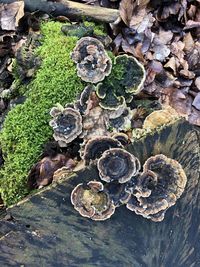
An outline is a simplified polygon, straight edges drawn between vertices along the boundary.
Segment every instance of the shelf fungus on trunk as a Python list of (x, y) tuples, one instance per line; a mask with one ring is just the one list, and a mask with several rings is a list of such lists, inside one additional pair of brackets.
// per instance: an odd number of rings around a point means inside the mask
[(143, 66), (134, 57), (126, 55), (121, 55), (116, 57), (113, 66), (111, 74), (102, 82), (98, 84), (96, 90), (97, 94), (100, 99), (100, 106), (105, 109), (113, 110), (117, 109), (125, 103), (123, 102), (130, 103), (132, 100), (134, 95), (140, 92), (145, 79), (145, 70)]
[(86, 165), (89, 165), (90, 163), (95, 161), (95, 160), (100, 158), (105, 151), (110, 149), (113, 148), (118, 148), (122, 147), (121, 143), (117, 140), (111, 137), (105, 136), (96, 136), (92, 138), (85, 144), (84, 143), (80, 152), (81, 156), (84, 160)]
[(177, 200), (182, 194), (184, 190), (186, 185), (187, 179), (186, 175), (181, 165), (177, 161), (167, 157), (162, 154), (158, 154), (147, 159), (143, 166), (143, 172), (138, 178), (136, 187), (131, 198), (127, 204), (127, 208), (135, 212), (136, 214), (141, 215), (146, 218), (158, 222), (163, 220), (167, 209), (175, 204)]
[(115, 206), (113, 202), (110, 198), (108, 193), (104, 190), (104, 187), (102, 183), (97, 181), (91, 181), (86, 184), (81, 183), (76, 186), (73, 190), (71, 194), (71, 202), (76, 210), (84, 217), (87, 217), (92, 219), (93, 220), (98, 221), (102, 221), (107, 219), (110, 218), (115, 211)]
[(97, 39), (92, 37), (82, 37), (77, 43), (71, 55), (72, 59), (77, 65), (77, 75), (83, 80), (87, 82), (96, 83), (100, 82), (100, 81), (104, 80), (104, 78), (110, 74), (112, 67), (112, 62), (104, 48), (103, 44)]
[(69, 159), (66, 163), (65, 166), (62, 167), (56, 170), (53, 175), (53, 181), (55, 182), (65, 178), (69, 177), (69, 175), (73, 170), (75, 168), (76, 164), (75, 160), (74, 160), (70, 158)]
[(72, 142), (75, 139), (82, 133), (82, 118), (79, 112), (79, 111), (76, 110), (72, 108), (64, 108), (60, 105), (57, 105), (57, 107), (53, 107), (50, 112), (50, 114), (53, 118), (50, 122), (50, 126), (53, 128), (54, 132), (53, 136), (56, 141), (58, 141), (59, 145), (62, 147), (66, 147), (68, 143)]
[(122, 145), (123, 146), (124, 146), (128, 145), (129, 141), (129, 138), (127, 134), (120, 132), (116, 132), (118, 133), (115, 133), (112, 135), (112, 139), (113, 138), (119, 141)]
[(169, 107), (165, 107), (164, 109), (160, 110), (158, 110), (154, 111), (147, 116), (144, 121), (143, 125), (143, 129), (152, 130), (157, 128), (158, 127), (162, 127), (160, 126), (166, 125), (173, 122), (178, 119), (180, 119), (180, 117), (176, 111), (173, 108)]
[(100, 159), (99, 159), (97, 163), (97, 167), (99, 171), (100, 178), (104, 181), (109, 182), (115, 182), (124, 183), (128, 181), (134, 176), (138, 174), (141, 167), (140, 163), (138, 158), (121, 148), (113, 148), (104, 152)]
[(86, 113), (88, 113), (90, 109), (94, 106), (97, 106), (98, 102), (97, 104), (98, 99), (95, 95), (94, 90), (95, 92), (95, 86), (90, 84), (91, 85), (87, 85), (77, 98), (77, 99), (74, 105), (77, 110), (79, 110), (80, 114), (83, 115)]
[(131, 191), (128, 191), (127, 188), (127, 183), (122, 183), (112, 182), (110, 183), (106, 183), (105, 185), (105, 189), (108, 193), (115, 206), (118, 207), (125, 204), (130, 200), (131, 196)]

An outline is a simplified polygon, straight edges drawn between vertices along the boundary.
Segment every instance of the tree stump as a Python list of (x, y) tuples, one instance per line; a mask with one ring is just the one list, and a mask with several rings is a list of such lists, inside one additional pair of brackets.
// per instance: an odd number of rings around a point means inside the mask
[(158, 224), (135, 214), (124, 207), (118, 208), (113, 216), (108, 221), (97, 222), (81, 217), (78, 212), (74, 210), (70, 200), (71, 190), (80, 182), (99, 179), (96, 168), (86, 169), (57, 184), (53, 185), (30, 197), (7, 210), (15, 220), (0, 222), (0, 232), (2, 236), (0, 240), (1, 253), (0, 258), (0, 266), (57, 266), (61, 267), (68, 266), (72, 267), (79, 266), (99, 266), (110, 267), (114, 266), (155, 267), (165, 267), (174, 266), (179, 267), (200, 266), (200, 229), (199, 225), (200, 215), (200, 131), (183, 120), (178, 122), (128, 145), (127, 150), (139, 158), (142, 164), (150, 156), (161, 153), (180, 162), (186, 173), (188, 180), (185, 191), (177, 203), (166, 212), (165, 219)]

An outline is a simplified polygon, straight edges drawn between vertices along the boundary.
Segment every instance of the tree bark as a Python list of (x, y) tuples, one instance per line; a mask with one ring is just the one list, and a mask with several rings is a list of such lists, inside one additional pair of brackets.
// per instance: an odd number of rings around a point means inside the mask
[[(111, 9), (102, 7), (96, 7), (88, 5), (70, 1), (66, 0), (62, 0), (59, 2), (52, 2), (41, 0), (24, 0), (25, 8), (25, 10), (31, 12), (40, 11), (49, 14), (49, 15), (54, 17), (59, 16), (65, 16), (71, 19), (79, 20), (84, 19), (86, 20), (91, 19), (98, 21), (101, 21), (107, 23), (113, 23), (117, 20), (119, 19), (119, 11), (115, 9)], [(0, 3), (7, 4), (17, 1), (15, 0), (1, 0)]]

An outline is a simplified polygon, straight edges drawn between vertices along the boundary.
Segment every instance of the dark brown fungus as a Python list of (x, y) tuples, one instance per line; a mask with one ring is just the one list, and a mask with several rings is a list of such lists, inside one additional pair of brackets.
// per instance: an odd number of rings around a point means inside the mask
[(72, 172), (76, 165), (76, 163), (73, 159), (69, 158), (66, 163), (65, 166), (62, 167), (56, 170), (53, 175), (53, 181), (56, 181), (69, 177), (69, 174)]
[(30, 171), (28, 177), (28, 181), (27, 183), (29, 188), (32, 189), (40, 188), (47, 185), (51, 183), (53, 179), (54, 172), (58, 169), (64, 166), (68, 165), (70, 159), (64, 155), (62, 154), (57, 154), (56, 156), (52, 157), (45, 157), (33, 166)]
[(81, 155), (84, 160), (85, 160), (85, 164), (88, 165), (92, 162), (101, 157), (104, 152), (109, 149), (113, 148), (117, 148), (121, 147), (121, 145), (119, 141), (111, 137), (103, 136), (97, 136), (95, 137), (94, 137), (87, 142), (85, 146), (83, 143), (83, 148), (81, 152)]
[(120, 116), (113, 119), (110, 118), (109, 121), (109, 126), (114, 129), (118, 131), (116, 132), (123, 131), (127, 131), (131, 129), (131, 120), (133, 115), (133, 111), (129, 108), (125, 108), (123, 112)]
[(81, 183), (76, 186), (73, 190), (71, 194), (71, 202), (76, 210), (84, 217), (87, 217), (97, 221), (102, 221), (107, 219), (110, 218), (115, 211), (115, 206), (111, 199), (110, 199), (109, 195), (105, 190), (104, 192), (104, 187), (102, 183), (100, 182), (95, 181), (91, 181), (86, 184)]
[(165, 107), (164, 109), (160, 110), (158, 110), (154, 111), (147, 116), (144, 121), (143, 126), (144, 129), (148, 129), (152, 130), (157, 128), (158, 127), (165, 125), (169, 123), (171, 123), (180, 117), (176, 111), (173, 108), (169, 107)]
[(122, 205), (127, 203), (129, 200), (131, 196), (131, 192), (127, 190), (126, 191), (127, 185), (126, 183), (121, 184), (119, 183), (106, 183), (105, 186), (105, 190), (107, 190), (110, 197), (116, 207), (118, 207)]
[(100, 159), (99, 159), (97, 163), (97, 167), (99, 171), (100, 178), (104, 181), (109, 182), (114, 182), (124, 183), (131, 179), (132, 176), (136, 176), (138, 173), (140, 169), (140, 163), (138, 159), (133, 155), (123, 149), (119, 148), (113, 148), (104, 152)]
[(133, 57), (125, 55), (121, 55), (116, 57), (113, 66), (111, 74), (103, 82), (98, 84), (96, 90), (97, 94), (100, 99), (100, 106), (105, 109), (109, 109), (114, 110), (119, 108), (119, 106), (122, 106), (124, 102), (129, 103), (132, 101), (134, 95), (140, 92), (145, 79), (145, 70), (143, 66)]
[(153, 221), (161, 221), (164, 219), (164, 215), (167, 209), (175, 204), (177, 200), (182, 194), (186, 186), (187, 178), (183, 169), (177, 161), (167, 157), (161, 154), (154, 156), (150, 157), (144, 164), (143, 169), (143, 173), (139, 176), (137, 185), (132, 196), (127, 205), (127, 208), (144, 217), (152, 220)]
[(56, 141), (58, 141), (58, 142), (61, 147), (65, 147), (69, 143), (75, 139), (81, 134), (82, 130), (82, 118), (79, 112), (76, 110), (72, 108), (64, 108), (60, 105), (57, 105), (57, 107), (53, 107), (50, 112), (50, 114), (53, 118), (50, 122), (50, 126), (53, 128), (54, 132), (53, 136)]
[(114, 134), (113, 133), (112, 138), (113, 138), (117, 140), (124, 146), (128, 145), (129, 141), (129, 139), (128, 135), (124, 134), (126, 133), (121, 133), (119, 132)]
[(80, 137), (85, 139), (86, 141), (89, 140), (94, 137), (98, 136), (102, 136), (109, 135), (107, 127), (109, 119), (108, 116), (101, 107), (97, 106), (88, 111), (83, 117), (83, 132), (81, 136)]
[(87, 82), (96, 83), (103, 80), (104, 78), (110, 74), (112, 66), (112, 62), (110, 58), (108, 56), (105, 50), (103, 45), (98, 39), (91, 37), (82, 37), (77, 43), (71, 56), (74, 62), (77, 63), (77, 75), (83, 80)]
[(91, 106), (91, 101), (93, 102), (91, 98), (91, 93), (94, 92), (95, 88), (93, 85), (88, 85), (88, 87), (87, 85), (78, 97), (77, 100), (74, 105), (75, 105), (76, 109), (79, 110), (80, 113), (83, 114), (85, 113), (87, 109), (90, 109), (90, 107), (88, 107), (88, 105)]

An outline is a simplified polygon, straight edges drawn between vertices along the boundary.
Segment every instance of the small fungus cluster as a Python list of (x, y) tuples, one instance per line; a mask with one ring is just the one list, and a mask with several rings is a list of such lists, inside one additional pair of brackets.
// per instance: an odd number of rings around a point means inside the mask
[[(84, 81), (89, 83), (73, 103), (66, 104), (64, 108), (59, 103), (49, 111), (52, 118), (50, 125), (54, 131), (53, 136), (61, 149), (68, 149), (74, 142), (79, 142), (80, 148), (77, 156), (84, 161), (85, 166), (93, 165), (97, 168), (99, 175), (99, 181), (94, 180), (87, 183), (78, 184), (71, 193), (71, 201), (74, 207), (82, 216), (97, 220), (105, 220), (111, 217), (117, 207), (125, 204), (127, 208), (144, 217), (156, 221), (163, 220), (166, 210), (175, 203), (184, 191), (187, 179), (181, 166), (178, 162), (163, 155), (157, 155), (148, 159), (142, 167), (138, 158), (125, 150), (125, 146), (130, 142), (130, 131), (132, 127), (132, 121), (139, 113), (139, 109), (132, 108), (131, 103), (135, 95), (140, 92), (145, 78), (145, 69), (133, 56), (121, 55), (111, 60), (99, 39), (92, 37), (87, 37), (85, 30), (83, 36), (77, 43), (70, 56), (77, 66), (77, 75)], [(68, 160), (51, 173), (51, 179), (56, 180), (66, 176), (75, 166), (75, 160)], [(152, 130), (152, 119), (149, 114), (144, 125), (149, 125)], [(71, 30), (67, 28), (65, 32)]]
[[(163, 220), (167, 209), (175, 204), (177, 200), (182, 194), (186, 186), (187, 178), (184, 171), (179, 163), (175, 160), (169, 158), (162, 154), (150, 157), (144, 164), (141, 172), (141, 165), (139, 159), (122, 148), (110, 148), (102, 153), (101, 157), (97, 161), (97, 167), (101, 182), (97, 181), (90, 181), (85, 188), (82, 184), (77, 185), (71, 194), (71, 199), (75, 209), (84, 217), (88, 217), (94, 220), (104, 220), (110, 217), (114, 212), (115, 208), (125, 204), (128, 209), (135, 212), (135, 213), (153, 221), (158, 222)], [(103, 204), (101, 208), (98, 206), (98, 218), (94, 216), (96, 210), (95, 205), (97, 191), (95, 191), (87, 187), (91, 182), (93, 186), (101, 184), (98, 188), (98, 194), (100, 192), (106, 196), (107, 202), (102, 202), (98, 196), (98, 205)], [(91, 213), (90, 213), (91, 209), (95, 210)], [(106, 218), (105, 215), (105, 209), (106, 211)], [(103, 181), (105, 185), (102, 184)]]

